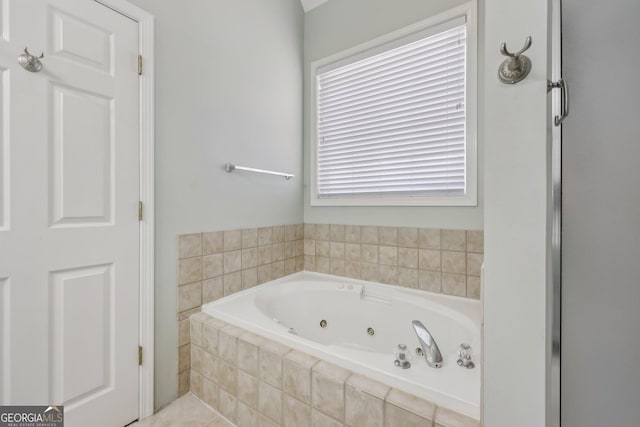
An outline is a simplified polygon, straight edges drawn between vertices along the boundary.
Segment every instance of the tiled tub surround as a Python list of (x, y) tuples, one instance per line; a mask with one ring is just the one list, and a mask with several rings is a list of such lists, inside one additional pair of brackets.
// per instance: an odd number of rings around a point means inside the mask
[(479, 427), (479, 422), (368, 378), (354, 373), (212, 317), (203, 312), (191, 316), (191, 391), (239, 427), (276, 426), (291, 427), (320, 426), (379, 427)]
[(304, 224), (304, 270), (414, 288), (433, 292), (479, 299), (480, 295), (480, 270), (483, 260), (483, 232), (476, 230), (448, 230), (420, 228), (313, 224)]
[(182, 397), (189, 389), (190, 344), (189, 327), (189, 316), (200, 311), (201, 305), (214, 300), (295, 272), (303, 270), (303, 224), (288, 225), (187, 234), (179, 235), (177, 239), (177, 280), (178, 360), (178, 395)]

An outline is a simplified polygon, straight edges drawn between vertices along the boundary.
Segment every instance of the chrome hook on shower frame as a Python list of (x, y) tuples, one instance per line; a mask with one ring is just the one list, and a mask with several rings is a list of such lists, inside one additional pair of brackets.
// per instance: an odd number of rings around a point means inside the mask
[(531, 69), (531, 60), (526, 56), (522, 54), (531, 47), (532, 41), (530, 35), (525, 41), (524, 46), (518, 51), (514, 53), (509, 52), (505, 43), (501, 43), (500, 52), (507, 57), (500, 66), (498, 72), (498, 77), (501, 82), (507, 84), (514, 84), (524, 79), (529, 73)]
[(39, 60), (45, 57), (43, 51), (39, 57), (30, 54), (27, 47), (24, 48), (24, 53), (18, 56), (18, 61), (21, 66), (26, 70), (32, 72), (39, 72), (42, 68), (42, 64)]

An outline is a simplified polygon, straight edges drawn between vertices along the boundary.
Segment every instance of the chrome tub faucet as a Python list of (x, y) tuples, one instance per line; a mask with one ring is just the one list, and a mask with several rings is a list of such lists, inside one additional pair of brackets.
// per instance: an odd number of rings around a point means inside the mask
[(435, 368), (439, 368), (442, 366), (443, 360), (440, 350), (434, 338), (425, 326), (419, 320), (413, 320), (412, 324), (417, 336), (428, 366)]

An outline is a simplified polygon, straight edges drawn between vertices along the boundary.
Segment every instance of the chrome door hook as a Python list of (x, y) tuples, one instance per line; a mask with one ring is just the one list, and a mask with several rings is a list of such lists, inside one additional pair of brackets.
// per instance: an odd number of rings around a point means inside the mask
[(561, 94), (561, 98), (562, 112), (560, 116), (554, 116), (554, 122), (555, 126), (559, 126), (566, 118), (569, 114), (569, 87), (567, 82), (563, 77), (556, 82), (548, 81), (547, 84), (547, 92), (550, 92), (552, 89), (559, 88), (562, 90)]
[(43, 51), (39, 57), (30, 54), (25, 46), (24, 53), (18, 56), (18, 61), (21, 66), (26, 70), (32, 72), (39, 72), (42, 68), (42, 64), (39, 60), (45, 57)]
[(531, 47), (532, 41), (530, 35), (526, 40), (524, 46), (518, 51), (514, 53), (509, 52), (505, 43), (501, 43), (500, 52), (507, 57), (502, 63), (499, 68), (498, 73), (499, 80), (503, 83), (508, 84), (514, 84), (524, 79), (529, 73), (531, 69), (531, 60), (526, 56), (522, 54)]

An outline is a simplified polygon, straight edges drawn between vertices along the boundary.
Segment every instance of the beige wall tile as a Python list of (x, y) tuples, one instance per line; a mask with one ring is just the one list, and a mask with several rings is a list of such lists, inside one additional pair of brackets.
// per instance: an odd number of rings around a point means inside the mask
[(312, 367), (312, 378), (311, 403), (313, 408), (339, 421), (344, 423), (344, 383), (351, 374), (349, 371), (335, 365), (322, 361)]
[(233, 251), (225, 251), (223, 255), (224, 261), (223, 259), (224, 267), (223, 265), (224, 274), (234, 273), (232, 272), (240, 271), (242, 267), (242, 250), (235, 250)]
[(304, 255), (309, 256), (315, 256), (316, 254), (316, 243), (315, 239), (305, 239), (304, 242)]
[(345, 421), (347, 426), (383, 427), (384, 421), (384, 398), (391, 388), (382, 384), (357, 375), (352, 375), (347, 382), (345, 389)]
[(263, 265), (270, 264), (272, 261), (272, 245), (270, 244), (265, 246), (261, 246), (258, 248), (257, 255), (258, 265)]
[(316, 410), (312, 409), (312, 427), (343, 427), (343, 424), (327, 416)]
[(482, 253), (484, 252), (484, 232), (481, 230), (467, 230), (467, 252)]
[(200, 398), (203, 398), (203, 379), (200, 373), (193, 370), (190, 371), (190, 391)]
[(219, 392), (219, 388), (217, 384), (205, 378), (203, 380), (203, 399), (205, 403), (215, 410), (218, 410), (219, 406), (218, 404)]
[(178, 289), (178, 311), (181, 312), (198, 307), (202, 305), (202, 282), (197, 282), (191, 284), (180, 286)]
[(191, 366), (191, 349), (189, 343), (178, 348), (178, 372), (180, 373), (189, 370)]
[(331, 265), (330, 258), (326, 257), (318, 256), (316, 258), (316, 266), (317, 272), (329, 274), (331, 273)]
[(230, 274), (226, 274), (223, 276), (224, 296), (231, 295), (238, 292), (242, 290), (242, 276), (240, 271)]
[(398, 247), (398, 266), (401, 267), (411, 268), (418, 269), (418, 249), (412, 248)]
[(316, 257), (314, 256), (304, 256), (304, 268), (305, 270), (314, 272), (317, 271), (316, 264)]
[(192, 234), (184, 234), (178, 236), (178, 259), (200, 256), (202, 255), (202, 233), (194, 233)]
[(438, 407), (436, 410), (435, 419), (435, 427), (480, 427), (480, 422), (471, 418), (465, 416), (449, 410), (445, 408)]
[(400, 227), (398, 230), (398, 246), (402, 247), (417, 248), (418, 246), (418, 228)]
[(257, 268), (250, 268), (242, 271), (242, 289), (247, 289), (257, 285), (258, 283), (258, 279)]
[(460, 274), (442, 273), (442, 292), (449, 295), (460, 296), (466, 296), (466, 275)]
[(202, 346), (203, 344), (203, 318), (200, 312), (191, 317), (189, 321), (190, 323), (190, 343), (195, 345)]
[(387, 402), (385, 406), (384, 427), (433, 427), (433, 421), (419, 416), (396, 406)]
[(481, 271), (481, 267), (484, 259), (484, 255), (479, 253), (467, 253), (467, 269), (466, 274), (472, 276), (480, 276)]
[(345, 276), (345, 263), (344, 259), (333, 258), (332, 257), (330, 262), (331, 264), (331, 274), (338, 276)]
[(281, 426), (277, 424), (272, 421), (260, 413), (258, 423), (258, 427), (279, 427)]
[(441, 271), (441, 251), (437, 250), (425, 249), (419, 249), (419, 260), (418, 262), (420, 270)]
[(243, 249), (247, 248), (256, 247), (257, 245), (257, 228), (251, 228), (249, 229), (243, 229), (242, 232), (242, 247)]
[(245, 332), (244, 330), (233, 325), (227, 325), (219, 330), (219, 338), (218, 340), (219, 344), (218, 353), (221, 358), (228, 363), (235, 364), (237, 359), (237, 346), (238, 336)]
[(390, 406), (403, 410), (430, 422), (434, 420), (435, 409), (436, 409), (435, 405), (428, 401), (419, 398), (413, 395), (393, 388), (388, 394), (386, 398), (387, 407), (387, 411)]
[(232, 395), (220, 388), (219, 393), (219, 400), (218, 404), (220, 413), (229, 420), (234, 423), (236, 422), (236, 411), (237, 401), (236, 397)]
[(272, 239), (272, 243), (283, 243), (285, 240), (285, 227), (283, 226), (274, 226), (273, 229)]
[(398, 283), (400, 286), (412, 288), (416, 289), (419, 288), (419, 274), (417, 269), (413, 268), (409, 268), (399, 267), (398, 270)]
[(237, 348), (237, 363), (238, 367), (249, 374), (257, 377), (258, 373), (259, 345), (263, 340), (258, 336), (249, 332), (245, 332), (238, 337)]
[(220, 359), (210, 353), (206, 351), (202, 351), (202, 358), (201, 362), (202, 368), (202, 374), (204, 378), (212, 381), (219, 385), (220, 381)]
[(466, 230), (441, 230), (441, 246), (442, 250), (457, 251), (466, 251)]
[(187, 319), (194, 314), (196, 314), (200, 312), (201, 311), (201, 307), (196, 307), (196, 308), (180, 312), (178, 312), (177, 316), (177, 320), (180, 321)]
[(398, 267), (385, 265), (380, 265), (379, 270), (380, 274), (379, 278), (380, 282), (385, 284), (396, 285), (398, 284)]
[(297, 256), (296, 259), (296, 263), (295, 268), (296, 266), (296, 272), (298, 272), (303, 271), (305, 267), (303, 266), (305, 265), (304, 256)]
[(380, 227), (379, 232), (379, 244), (389, 246), (398, 246), (398, 227)]
[(316, 240), (325, 241), (329, 241), (330, 239), (330, 226), (327, 224), (316, 224), (315, 227), (315, 238)]
[(284, 260), (280, 260), (282, 261), (277, 261), (272, 263), (272, 279), (276, 279), (280, 278), (284, 276)]
[(266, 340), (260, 344), (259, 359), (258, 376), (260, 380), (266, 382), (279, 389), (282, 389), (282, 357), (290, 351), (291, 349), (278, 343)]
[(259, 266), (258, 269), (258, 284), (260, 284), (265, 283), (273, 279), (272, 278), (271, 265), (270, 263), (268, 264)]
[(345, 244), (342, 242), (337, 242), (334, 241), (330, 242), (330, 257), (333, 258), (340, 259), (344, 259), (345, 255)]
[(481, 284), (480, 277), (472, 276), (467, 276), (467, 292), (466, 296), (470, 298), (476, 299), (480, 299), (481, 293)]
[(210, 318), (203, 323), (203, 330), (202, 334), (203, 348), (208, 352), (214, 355), (219, 356), (219, 330), (227, 326), (227, 324), (217, 319)]
[(205, 280), (202, 283), (202, 293), (203, 291), (202, 300), (203, 304), (216, 300), (224, 296), (224, 292), (223, 277), (219, 276), (214, 278)]
[(238, 399), (236, 410), (236, 427), (258, 427), (258, 423), (259, 413), (255, 410), (249, 407), (243, 403)]
[(304, 238), (304, 224), (300, 223), (298, 224), (296, 224), (296, 232), (295, 239), (298, 240), (303, 240)]
[(273, 231), (272, 227), (260, 227), (262, 228), (258, 228), (258, 246), (271, 245), (272, 243), (272, 237)]
[(360, 262), (361, 260), (361, 245), (358, 243), (346, 243), (344, 247), (345, 253), (345, 261)]
[(345, 261), (344, 273), (345, 277), (356, 279), (361, 279), (361, 263), (359, 262)]
[(361, 277), (363, 280), (372, 281), (376, 282), (380, 280), (380, 276), (379, 265), (376, 263), (367, 263), (363, 262), (361, 265)]
[(259, 398), (258, 407), (261, 414), (278, 424), (282, 423), (282, 391), (264, 382), (260, 381), (259, 384)]
[(285, 225), (285, 241), (292, 241), (296, 240), (296, 227), (295, 223), (290, 225)]
[(241, 268), (244, 269), (252, 268), (257, 266), (257, 250), (256, 246), (251, 248), (243, 249), (241, 257)]
[(220, 360), (218, 366), (219, 386), (230, 394), (235, 396), (237, 392), (237, 370), (236, 366), (230, 363)]
[(330, 227), (330, 240), (334, 242), (344, 242), (345, 238), (345, 225), (331, 224)]
[(178, 397), (180, 397), (184, 395), (189, 392), (190, 388), (190, 371), (186, 371), (181, 373), (178, 375)]
[(361, 248), (362, 252), (362, 262), (378, 264), (379, 260), (379, 245), (369, 244), (363, 244)]
[(312, 356), (294, 350), (286, 354), (283, 359), (283, 391), (310, 405), (311, 387), (311, 368), (320, 360)]
[(424, 290), (429, 292), (440, 293), (442, 290), (442, 275), (440, 272), (436, 272), (423, 270), (419, 270), (419, 289)]
[(223, 274), (223, 252), (218, 254), (210, 255), (202, 257), (203, 279), (212, 278)]
[(272, 262), (280, 261), (285, 259), (285, 245), (284, 241), (279, 243), (274, 243), (272, 246)]
[(464, 252), (460, 252), (442, 251), (442, 272), (447, 273), (466, 274), (466, 257)]
[(239, 369), (238, 374), (238, 391), (237, 396), (239, 400), (243, 402), (251, 408), (258, 409), (258, 382), (259, 382), (257, 378)]
[(228, 251), (239, 250), (242, 248), (242, 230), (224, 230), (224, 251)]
[(393, 246), (379, 246), (379, 263), (382, 265), (386, 265), (395, 266), (398, 264), (398, 260), (397, 247)]
[(304, 227), (304, 234), (303, 238), (306, 239), (311, 239), (315, 240), (315, 224), (306, 224), (305, 222)]
[(192, 258), (183, 259), (178, 261), (178, 284), (181, 285), (191, 283), (198, 281), (202, 279), (202, 257), (196, 257)]
[(330, 252), (331, 244), (329, 241), (322, 241), (316, 240), (316, 255), (322, 257), (328, 257), (330, 256)]
[(202, 234), (202, 239), (203, 255), (207, 255), (224, 252), (224, 234), (221, 230), (217, 232), (208, 232)]
[(292, 274), (296, 272), (296, 258), (289, 258), (284, 261), (284, 275), (288, 275)]
[(419, 248), (426, 249), (435, 249), (439, 250), (441, 247), (441, 229), (421, 228), (419, 231)]
[(296, 242), (294, 241), (287, 241), (289, 242), (285, 242), (285, 259), (289, 258), (297, 256), (296, 255)]
[(178, 346), (182, 346), (191, 342), (190, 335), (190, 323), (189, 319), (185, 319), (178, 322)]
[(345, 228), (345, 242), (350, 243), (357, 243), (357, 244), (361, 243), (361, 226), (353, 225), (346, 225)]
[(379, 245), (379, 227), (375, 226), (362, 226), (361, 231), (361, 236), (362, 244), (368, 244)]
[(282, 415), (283, 427), (311, 427), (311, 409), (309, 405), (301, 402), (290, 396), (285, 394), (283, 397), (283, 411)]

